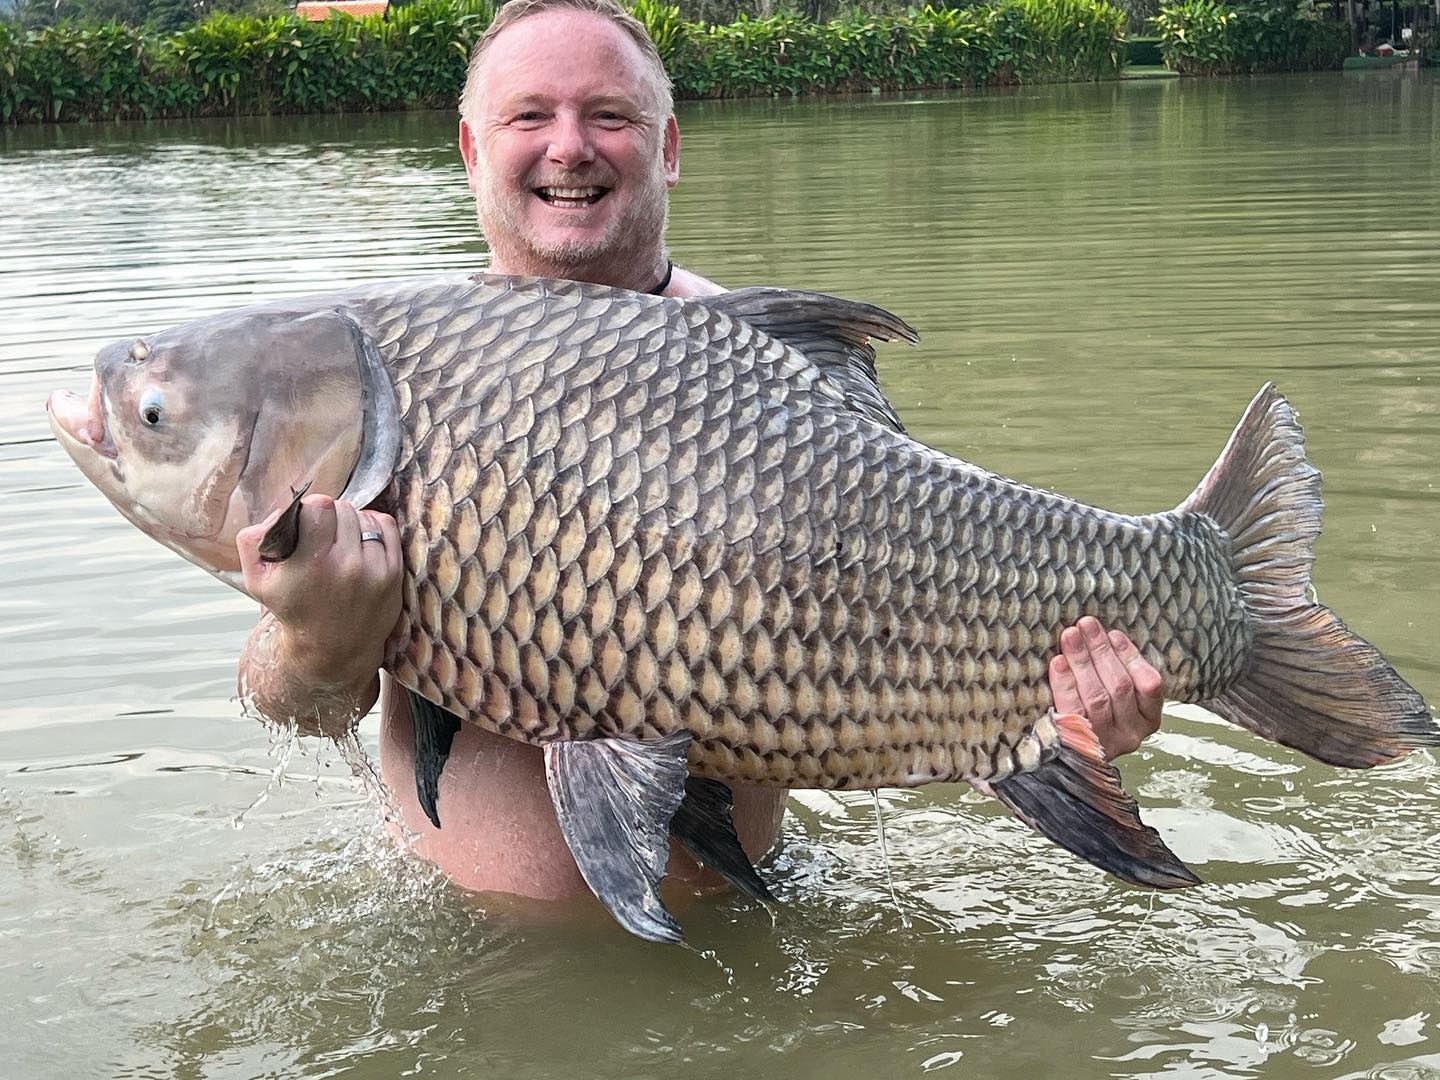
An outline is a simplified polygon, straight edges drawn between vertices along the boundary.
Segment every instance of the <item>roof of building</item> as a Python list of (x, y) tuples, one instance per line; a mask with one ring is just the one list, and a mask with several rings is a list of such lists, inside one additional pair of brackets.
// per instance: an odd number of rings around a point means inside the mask
[(296, 12), (300, 17), (312, 21), (323, 21), (335, 13), (356, 17), (385, 14), (389, 5), (389, 0), (303, 0), (296, 4)]

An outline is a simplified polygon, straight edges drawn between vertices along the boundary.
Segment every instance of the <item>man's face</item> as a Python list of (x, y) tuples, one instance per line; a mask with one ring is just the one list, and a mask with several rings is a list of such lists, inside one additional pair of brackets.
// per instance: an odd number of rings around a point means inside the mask
[(663, 116), (640, 49), (618, 26), (594, 13), (560, 10), (529, 16), (500, 33), (489, 46), (482, 68), (478, 114), (461, 123), (461, 144), (482, 230), (488, 238), (497, 266), (507, 271), (616, 283), (651, 274), (662, 249), (668, 188), (678, 180), (678, 132), (672, 118)]

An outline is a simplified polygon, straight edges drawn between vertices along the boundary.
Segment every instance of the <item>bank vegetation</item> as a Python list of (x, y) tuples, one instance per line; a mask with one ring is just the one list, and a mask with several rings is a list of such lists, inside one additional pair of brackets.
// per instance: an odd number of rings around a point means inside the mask
[[(380, 16), (306, 21), (291, 13), (261, 14), (219, 11), (174, 31), (113, 19), (103, 23), (65, 20), (44, 26), (0, 21), (0, 120), (9, 123), (454, 107), (470, 50), (493, 16), (491, 0), (415, 0)], [(763, 17), (741, 15), (722, 23), (686, 18), (679, 6), (658, 0), (634, 0), (632, 8), (652, 31), (681, 99), (961, 87), (1116, 78), (1121, 69), (1127, 13), (1105, 0), (983, 0), (972, 5), (871, 13), (859, 8), (823, 21), (788, 10)], [(1224, 34), (1205, 29), (1214, 0), (1184, 0), (1179, 7), (1162, 9), (1159, 24), (1167, 61), (1181, 71), (1268, 70), (1272, 61), (1249, 68), (1233, 60), (1246, 23), (1221, 22)], [(1323, 66), (1329, 55), (1309, 38), (1274, 55), (1300, 57), (1300, 66)], [(1291, 0), (1277, 9), (1293, 23), (1299, 19)]]

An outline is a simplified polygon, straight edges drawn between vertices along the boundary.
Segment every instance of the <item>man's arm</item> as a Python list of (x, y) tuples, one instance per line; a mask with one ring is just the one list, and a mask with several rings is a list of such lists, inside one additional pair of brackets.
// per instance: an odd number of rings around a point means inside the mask
[[(237, 537), (246, 591), (267, 609), (243, 648), (239, 669), (240, 696), (264, 717), (276, 722), (295, 721), (304, 734), (342, 735), (374, 704), (379, 692), (378, 671), (384, 658), (385, 643), (400, 614), (400, 541), (395, 519), (377, 512), (360, 510), (320, 494), (303, 499), (298, 547), (289, 559), (275, 564), (262, 561), (257, 551), (270, 520), (242, 531)], [(361, 540), (365, 532), (380, 533), (382, 542)]]

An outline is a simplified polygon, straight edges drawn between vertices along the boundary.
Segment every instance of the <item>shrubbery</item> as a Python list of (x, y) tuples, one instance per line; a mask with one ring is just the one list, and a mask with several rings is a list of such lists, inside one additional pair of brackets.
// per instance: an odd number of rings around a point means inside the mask
[(1349, 49), (1349, 28), (1343, 23), (1323, 22), (1309, 14), (1299, 12), (1293, 0), (1260, 0), (1229, 6), (1210, 0), (1187, 0), (1164, 8), (1153, 21), (1161, 39), (1160, 49), (1169, 68), (1184, 73), (1202, 75), (1332, 69), (1341, 67)]
[(960, 86), (1115, 77), (1119, 69), (1123, 13), (1102, 0), (1004, 0), (971, 8), (925, 9), (900, 15), (853, 15), (820, 25), (786, 15), (763, 20), (740, 19), (726, 26), (690, 25), (667, 61), (680, 97), (730, 97), (788, 93)]
[(491, 0), (415, 0), (384, 19), (336, 17), (324, 22), (309, 22), (292, 15), (264, 17), (220, 14), (170, 35), (154, 35), (115, 23), (99, 26), (65, 23), (25, 33), (0, 22), (0, 118), (11, 122), (381, 109), (453, 106), (464, 77), (469, 51), (494, 16)]
[[(382, 17), (306, 22), (293, 15), (265, 17), (217, 15), (171, 35), (152, 35), (118, 24), (87, 26), (66, 23), (26, 32), (0, 22), (0, 119), (12, 122), (454, 106), (463, 80), (467, 55), (493, 15), (491, 0), (416, 0)], [(892, 15), (855, 14), (820, 24), (789, 14), (719, 26), (684, 22), (677, 7), (658, 0), (636, 0), (635, 11), (651, 30), (674, 77), (677, 97), (727, 97), (886, 88), (939, 87), (1114, 77), (1119, 70), (1123, 14), (1105, 0), (994, 0), (971, 8), (925, 9)]]

